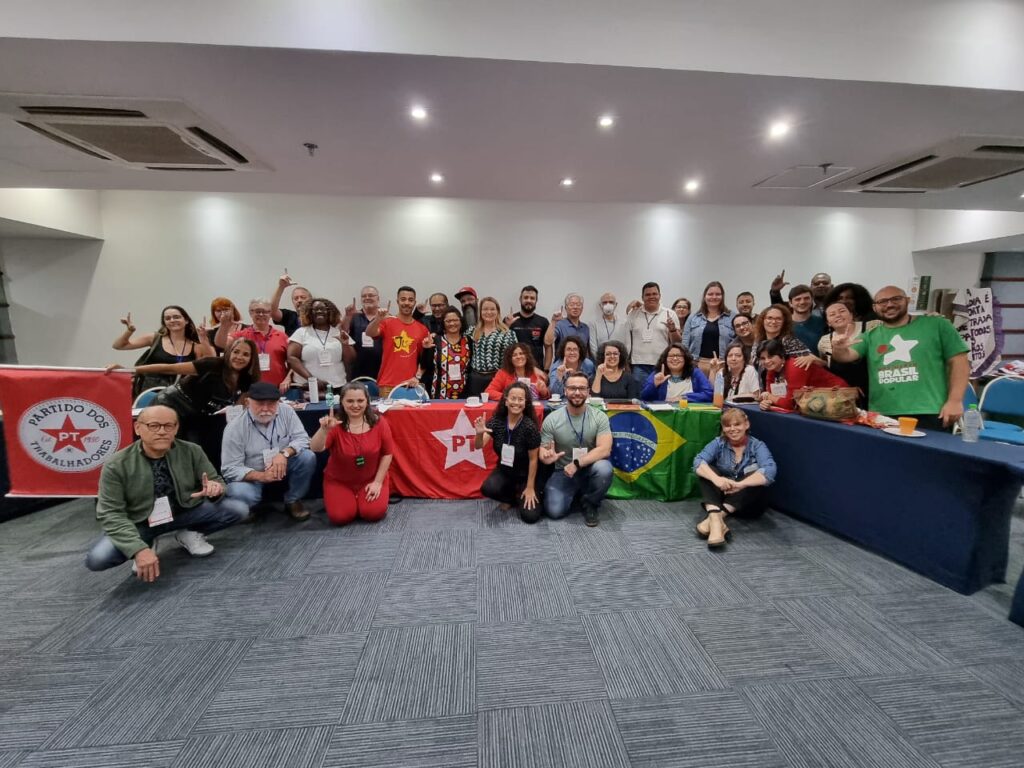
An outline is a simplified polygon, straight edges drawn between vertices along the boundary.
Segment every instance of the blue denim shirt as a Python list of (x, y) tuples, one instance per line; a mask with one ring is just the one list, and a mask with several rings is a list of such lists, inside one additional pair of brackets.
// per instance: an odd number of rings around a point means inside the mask
[(738, 464), (734, 460), (734, 453), (732, 448), (724, 437), (718, 437), (708, 444), (696, 457), (693, 464), (694, 472), (702, 463), (706, 463), (719, 474), (733, 480), (741, 480), (760, 469), (770, 485), (774, 481), (777, 470), (775, 462), (765, 443), (749, 435), (748, 442), (743, 455)]
[[(706, 316), (699, 312), (695, 312), (688, 317), (683, 330), (682, 343), (690, 352), (694, 359), (698, 359), (700, 351), (702, 338), (705, 326), (709, 323)], [(718, 355), (719, 359), (724, 359), (727, 346), (736, 337), (732, 324), (734, 313), (730, 312), (720, 316), (718, 320), (719, 332), (719, 350)]]

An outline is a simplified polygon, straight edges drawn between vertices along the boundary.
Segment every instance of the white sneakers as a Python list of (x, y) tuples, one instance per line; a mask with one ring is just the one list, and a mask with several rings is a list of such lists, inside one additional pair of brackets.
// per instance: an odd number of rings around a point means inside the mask
[(181, 547), (185, 549), (192, 557), (205, 557), (210, 555), (214, 552), (214, 548), (206, 539), (204, 535), (198, 532), (185, 529), (179, 531), (175, 534), (175, 538)]

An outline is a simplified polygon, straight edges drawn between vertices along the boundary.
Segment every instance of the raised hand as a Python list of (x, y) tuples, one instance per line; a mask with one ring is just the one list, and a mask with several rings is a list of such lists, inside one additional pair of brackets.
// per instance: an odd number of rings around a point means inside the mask
[(202, 473), (202, 485), (201, 490), (191, 494), (191, 498), (215, 498), (219, 496), (223, 493), (223, 487), (219, 482), (209, 480), (207, 473)]
[(851, 323), (845, 330), (832, 332), (832, 343), (833, 349), (839, 348), (846, 349), (859, 340), (856, 330), (855, 325)]
[(387, 305), (384, 311), (384, 317), (394, 317), (391, 312), (392, 302), (389, 300)]
[(669, 377), (666, 365), (663, 365), (660, 371), (655, 373), (654, 382), (655, 386), (661, 386)]
[(207, 319), (204, 315), (201, 322), (196, 329), (200, 337), (202, 337), (206, 335), (208, 331)]
[(675, 320), (671, 311), (666, 314), (666, 319), (663, 323), (666, 327), (669, 334), (674, 334), (677, 330), (677, 326)]
[(121, 324), (125, 325), (128, 333), (134, 333), (136, 330), (136, 326), (132, 324), (131, 315), (130, 311), (125, 317), (120, 319)]
[(564, 319), (564, 314), (561, 308), (552, 315), (551, 319), (552, 323), (556, 323), (563, 319)]
[(428, 302), (424, 302), (417, 305), (417, 309), (421, 314), (426, 315), (430, 313), (430, 308)]
[(596, 368), (596, 377), (604, 377), (606, 373), (607, 369), (605, 363), (599, 363)]
[(725, 362), (717, 357), (717, 353), (714, 353), (710, 364), (710, 369), (711, 377), (713, 378), (725, 368)]
[(629, 303), (626, 310), (628, 314), (633, 312), (639, 309), (643, 306), (641, 301), (635, 300)]
[(288, 286), (295, 285), (296, 281), (287, 273), (286, 269), (284, 273), (279, 278), (279, 286), (283, 288), (287, 288)]
[(432, 335), (428, 335), (421, 341), (421, 347), (424, 349), (432, 349), (436, 346)]
[(350, 318), (354, 317), (357, 313), (356, 299), (353, 297), (351, 304), (345, 308), (345, 317)]
[(474, 422), (474, 428), (478, 435), (491, 434), (492, 430), (487, 427), (484, 417), (481, 415), (476, 418)]
[(321, 428), (328, 432), (340, 423), (338, 419), (335, 417), (333, 409), (327, 415), (320, 418), (319, 423)]
[(539, 454), (539, 458), (542, 463), (548, 464), (552, 464), (565, 455), (564, 451), (556, 453), (554, 443), (548, 443), (540, 446)]
[(789, 282), (785, 280), (785, 271), (784, 269), (771, 281), (770, 290), (774, 292), (780, 292)]

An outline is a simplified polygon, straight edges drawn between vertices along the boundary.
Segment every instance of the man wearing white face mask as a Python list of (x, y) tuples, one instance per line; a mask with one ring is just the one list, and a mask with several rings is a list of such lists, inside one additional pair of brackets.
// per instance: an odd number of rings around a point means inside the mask
[(590, 329), (589, 349), (591, 358), (596, 359), (598, 350), (603, 343), (615, 339), (621, 339), (624, 324), (617, 316), (617, 300), (614, 293), (606, 292), (600, 296), (599, 307), (600, 316), (597, 320), (587, 322)]
[(626, 344), (634, 376), (642, 385), (654, 370), (661, 354), (670, 344), (681, 341), (682, 335), (675, 312), (661, 305), (660, 286), (654, 282), (648, 282), (642, 286), (642, 301), (634, 301), (629, 304), (624, 322), (624, 335), (622, 339)]

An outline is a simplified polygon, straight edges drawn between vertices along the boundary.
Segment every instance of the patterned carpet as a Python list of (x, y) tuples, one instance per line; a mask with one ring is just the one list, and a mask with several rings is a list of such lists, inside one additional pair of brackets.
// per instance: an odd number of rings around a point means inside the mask
[[(489, 503), (405, 501), (380, 524), (331, 529), (318, 510), (311, 521), (297, 525), (278, 513), (211, 537), (216, 554), (197, 561), (168, 541), (160, 547), (162, 579), (148, 587), (133, 579), (127, 565), (96, 575), (82, 566), (85, 547), (98, 531), (88, 502), (69, 503), (0, 525), (0, 768), (163, 766), (170, 768), (397, 768), (401, 766), (734, 768), (738, 766), (985, 767), (1024, 765), (1024, 630), (1006, 621), (1012, 587), (1000, 584), (967, 598), (783, 514), (731, 523), (734, 539), (723, 551), (711, 552), (692, 530), (699, 513), (694, 503), (606, 502), (600, 528), (587, 530), (579, 516), (529, 527)], [(1010, 576), (1015, 580), (1024, 564), (1024, 520), (1014, 518)]]

